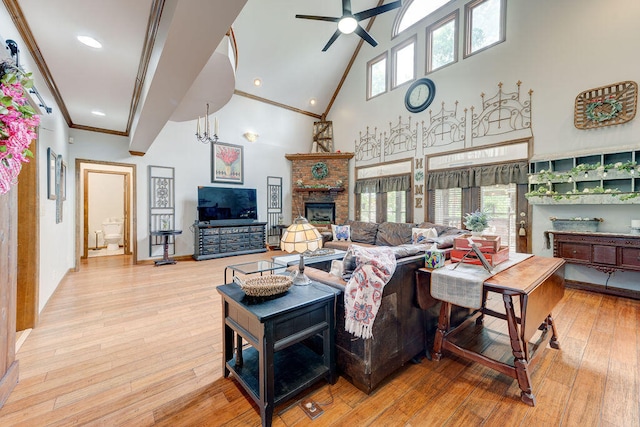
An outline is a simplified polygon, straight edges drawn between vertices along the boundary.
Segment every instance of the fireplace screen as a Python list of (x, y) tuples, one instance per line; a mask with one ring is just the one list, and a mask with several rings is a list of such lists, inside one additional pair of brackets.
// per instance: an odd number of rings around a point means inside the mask
[(335, 223), (335, 203), (305, 203), (305, 216), (309, 222), (314, 223)]

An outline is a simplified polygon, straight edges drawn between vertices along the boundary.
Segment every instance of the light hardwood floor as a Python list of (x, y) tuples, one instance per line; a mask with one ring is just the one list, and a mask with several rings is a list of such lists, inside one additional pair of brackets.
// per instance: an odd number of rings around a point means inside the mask
[[(0, 412), (0, 426), (58, 426), (81, 425), (123, 426), (260, 426), (257, 408), (232, 378), (222, 379), (220, 298), (214, 288), (223, 281), (224, 266), (275, 255), (270, 253), (206, 261), (182, 261), (175, 265), (156, 267), (149, 265), (131, 266), (125, 257), (92, 258), (83, 264), (81, 273), (69, 273), (44, 309), (39, 325), (31, 332), (17, 354), (20, 365), (20, 381)], [(427, 360), (409, 365), (367, 397), (341, 377), (333, 387), (323, 382), (307, 393), (323, 407), (325, 413), (312, 422), (294, 402), (277, 407), (273, 426), (339, 425), (350, 426), (481, 426), (638, 426), (640, 415), (638, 368), (640, 348), (640, 301), (568, 289), (555, 314), (562, 350), (545, 349), (531, 376), (538, 406), (532, 408), (520, 402), (517, 381), (479, 365), (446, 355), (440, 363)], [(500, 328), (496, 321), (486, 326)]]

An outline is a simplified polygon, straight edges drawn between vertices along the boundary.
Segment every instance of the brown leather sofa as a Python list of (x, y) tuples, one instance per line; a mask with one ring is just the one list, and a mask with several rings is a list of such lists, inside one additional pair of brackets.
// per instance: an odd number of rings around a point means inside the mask
[(389, 222), (375, 223), (347, 220), (344, 225), (350, 225), (350, 241), (334, 241), (330, 232), (323, 233), (324, 240), (323, 247), (343, 250), (347, 250), (348, 246), (353, 243), (363, 246), (396, 246), (404, 244), (410, 244), (412, 239), (412, 228), (435, 228), (438, 234), (438, 238), (431, 238), (430, 242), (436, 243), (437, 247), (448, 252), (449, 248), (453, 247), (454, 238), (467, 231), (453, 227), (424, 222), (419, 224), (407, 223), (395, 223)]
[[(369, 393), (387, 377), (412, 359), (424, 357), (427, 346), (427, 317), (432, 318), (433, 334), (436, 326), (433, 319), (437, 319), (437, 312), (434, 308), (426, 312), (417, 307), (416, 300), (415, 270), (424, 266), (424, 255), (415, 255), (399, 259), (396, 269), (390, 281), (385, 285), (381, 304), (372, 328), (373, 338), (367, 339), (357, 338), (345, 330), (345, 316), (343, 295), (339, 295), (336, 310), (336, 353), (338, 370), (363, 392)], [(306, 266), (304, 271), (310, 279), (332, 286), (344, 292), (346, 281), (311, 265)]]
[[(397, 259), (397, 267), (391, 279), (384, 287), (381, 305), (375, 319), (372, 331), (373, 337), (368, 339), (358, 338), (345, 330), (344, 296), (340, 293), (336, 307), (336, 335), (335, 339), (337, 366), (341, 374), (359, 389), (368, 394), (397, 370), (408, 363), (419, 363), (425, 355), (429, 360), (434, 341), (440, 307), (440, 302), (432, 298), (423, 283), (421, 304), (429, 309), (424, 310), (419, 307), (417, 299), (416, 270), (424, 266), (424, 255), (420, 254)], [(346, 281), (310, 264), (306, 266), (304, 272), (311, 279), (339, 289), (344, 293)], [(451, 325), (456, 326), (471, 314), (470, 310), (462, 307), (452, 306)], [(317, 265), (329, 269), (326, 263)]]

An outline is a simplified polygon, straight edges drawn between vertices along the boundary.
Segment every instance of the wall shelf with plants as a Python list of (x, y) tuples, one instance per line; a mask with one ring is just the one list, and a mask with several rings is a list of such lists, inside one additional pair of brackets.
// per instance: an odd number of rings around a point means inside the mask
[(529, 190), (526, 196), (531, 204), (640, 204), (640, 168), (637, 164), (640, 160), (640, 150), (625, 151), (599, 154), (594, 154), (549, 160), (535, 160), (530, 163)]

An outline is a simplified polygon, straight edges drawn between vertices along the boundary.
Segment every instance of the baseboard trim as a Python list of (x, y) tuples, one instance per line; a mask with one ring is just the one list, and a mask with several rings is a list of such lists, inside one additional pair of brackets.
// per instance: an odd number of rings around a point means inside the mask
[(609, 295), (623, 297), (640, 300), (640, 292), (621, 288), (606, 287), (602, 285), (580, 282), (569, 280), (565, 280), (565, 286), (569, 288), (591, 291)]
[[(181, 255), (177, 256), (173, 256), (169, 257), (177, 261), (192, 261), (193, 259), (191, 255)], [(163, 259), (161, 258), (155, 258), (153, 259), (138, 260), (137, 264), (140, 265), (151, 265), (155, 264), (155, 261)]]

